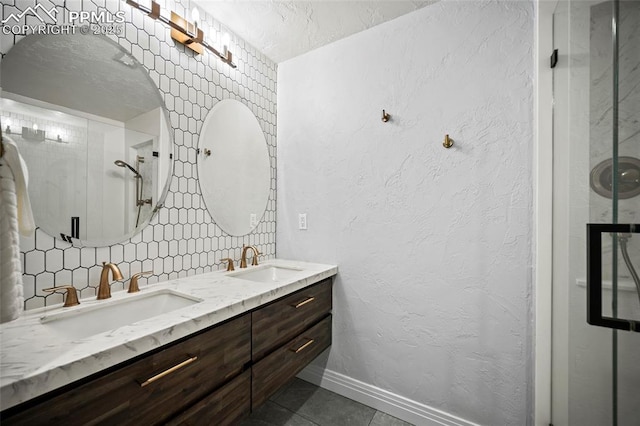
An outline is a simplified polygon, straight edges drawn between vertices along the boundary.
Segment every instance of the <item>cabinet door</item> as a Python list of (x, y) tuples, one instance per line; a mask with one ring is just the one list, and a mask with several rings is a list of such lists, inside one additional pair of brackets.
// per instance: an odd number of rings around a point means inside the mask
[(250, 413), (250, 409), (251, 375), (249, 369), (232, 381), (210, 395), (204, 398), (186, 411), (168, 423), (167, 426), (209, 426), (213, 425), (220, 426), (232, 425)]
[(52, 425), (151, 425), (160, 423), (198, 401), (235, 375), (239, 374), (250, 360), (250, 316), (247, 314), (142, 358), (81, 385), (65, 387), (63, 392), (45, 400), (28, 409), (8, 418), (2, 417), (2, 426), (43, 424)]
[(257, 310), (252, 313), (252, 358), (254, 362), (259, 360), (271, 351), (289, 341), (332, 310), (332, 279), (329, 278), (283, 298)]
[(264, 402), (280, 388), (290, 380), (331, 344), (331, 314), (327, 317), (254, 365), (252, 371), (252, 408), (256, 408)]

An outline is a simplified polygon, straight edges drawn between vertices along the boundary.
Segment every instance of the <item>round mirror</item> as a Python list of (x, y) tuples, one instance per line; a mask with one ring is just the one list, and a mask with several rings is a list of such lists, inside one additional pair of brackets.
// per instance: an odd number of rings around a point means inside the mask
[(159, 91), (141, 64), (119, 46), (104, 36), (71, 35), (29, 35), (16, 44), (4, 57), (0, 66), (0, 83), (2, 90), (0, 101), (2, 132), (16, 143), (27, 165), (29, 176), (29, 192), (36, 225), (53, 236), (78, 245), (105, 246), (130, 238), (147, 224), (165, 196), (172, 167), (172, 142), (167, 117)]
[(262, 129), (253, 113), (241, 102), (233, 100), (223, 100), (216, 104), (208, 114), (203, 125), (199, 140), (198, 174), (200, 186), (206, 206), (214, 220), (229, 235), (239, 236), (247, 234), (255, 228), (266, 210), (270, 190), (271, 172), (268, 148)]

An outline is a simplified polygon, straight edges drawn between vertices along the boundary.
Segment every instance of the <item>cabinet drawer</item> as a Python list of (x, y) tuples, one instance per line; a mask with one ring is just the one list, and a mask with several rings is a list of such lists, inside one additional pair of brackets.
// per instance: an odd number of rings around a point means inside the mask
[(193, 406), (167, 424), (169, 426), (208, 426), (212, 425), (223, 426), (234, 424), (242, 418), (250, 413), (250, 406), (251, 376), (250, 371), (247, 370), (235, 379), (210, 395), (204, 398)]
[(290, 380), (331, 344), (331, 314), (314, 326), (269, 355), (252, 367), (252, 408), (256, 408), (263, 403), (283, 385)]
[(271, 351), (292, 339), (331, 310), (332, 304), (332, 279), (329, 278), (257, 310), (252, 313), (252, 358), (254, 362), (259, 360)]
[(153, 425), (161, 422), (207, 395), (231, 377), (241, 372), (245, 364), (250, 361), (250, 315), (245, 315), (173, 345), (81, 385), (64, 387), (64, 392), (42, 402), (14, 416), (2, 419), (2, 425), (22, 424), (26, 425), (41, 424), (88, 425), (137, 424)]

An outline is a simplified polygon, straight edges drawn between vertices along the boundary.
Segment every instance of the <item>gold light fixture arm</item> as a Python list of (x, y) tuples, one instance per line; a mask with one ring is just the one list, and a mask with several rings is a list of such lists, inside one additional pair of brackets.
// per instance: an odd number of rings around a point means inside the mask
[(127, 4), (145, 13), (152, 18), (160, 21), (169, 26), (172, 30), (172, 38), (198, 53), (202, 53), (202, 48), (205, 48), (218, 57), (224, 62), (233, 68), (238, 68), (233, 62), (233, 56), (231, 52), (225, 49), (224, 55), (204, 40), (204, 34), (202, 30), (198, 28), (195, 34), (188, 31), (189, 22), (174, 12), (171, 12), (171, 18), (168, 18), (160, 13), (160, 5), (154, 1), (151, 1), (151, 8), (147, 7), (133, 0), (126, 0)]

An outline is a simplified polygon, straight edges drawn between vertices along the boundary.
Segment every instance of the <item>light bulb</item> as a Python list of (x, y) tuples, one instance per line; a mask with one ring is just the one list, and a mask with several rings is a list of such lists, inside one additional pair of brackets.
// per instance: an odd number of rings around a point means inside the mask
[(228, 32), (225, 32), (222, 38), (223, 51), (223, 55), (226, 56), (229, 49), (230, 41), (230, 36)]
[(197, 7), (194, 7), (191, 12), (191, 20), (192, 20), (195, 27), (198, 28), (200, 19), (199, 10), (198, 11)]
[(38, 125), (34, 123), (32, 127), (34, 131), (36, 131), (37, 133), (38, 129)]

